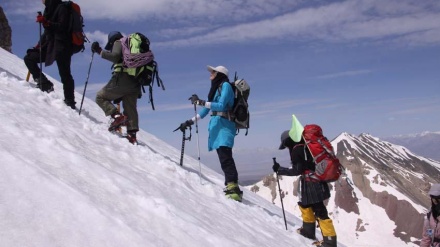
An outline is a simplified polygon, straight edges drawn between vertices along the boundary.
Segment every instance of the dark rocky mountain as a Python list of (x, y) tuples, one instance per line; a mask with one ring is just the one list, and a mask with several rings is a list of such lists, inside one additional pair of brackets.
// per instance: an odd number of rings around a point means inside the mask
[[(346, 169), (347, 176), (331, 184), (332, 196), (327, 202), (329, 212), (340, 237), (341, 242), (348, 243), (350, 242), (357, 246), (362, 246), (369, 243), (369, 239), (377, 237), (380, 244), (387, 246), (401, 244), (416, 246), (421, 236), (424, 215), (430, 206), (430, 201), (427, 193), (432, 183), (440, 182), (440, 162), (429, 159), (416, 155), (404, 147), (384, 141), (367, 134), (362, 134), (357, 137), (347, 133), (343, 133), (331, 142), (338, 157)], [(296, 205), (297, 199), (297, 177), (288, 177), (282, 176), (280, 180), (286, 210), (300, 216), (299, 209), (290, 205)], [(268, 175), (262, 181), (249, 188), (276, 204), (280, 204), (276, 182), (274, 175)]]
[(2, 7), (0, 5), (0, 47), (10, 52), (12, 52), (12, 31)]

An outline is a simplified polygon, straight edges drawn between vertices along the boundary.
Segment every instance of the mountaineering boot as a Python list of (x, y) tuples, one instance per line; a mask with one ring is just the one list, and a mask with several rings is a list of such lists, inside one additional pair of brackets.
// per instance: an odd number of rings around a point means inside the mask
[(335, 229), (333, 223), (331, 219), (319, 219), (318, 217), (319, 224), (323, 237), (323, 242), (322, 246), (325, 247), (337, 247), (337, 241)]
[(49, 93), (53, 91), (54, 91), (54, 89), (53, 85), (49, 80), (48, 83), (45, 83), (41, 84), (41, 91)]
[(310, 239), (315, 240), (316, 238), (315, 234), (316, 226), (315, 222), (311, 223), (305, 222), (303, 222), (303, 226), (302, 227), (297, 229), (297, 233), (298, 233), (305, 237)]
[(111, 124), (109, 128), (107, 129), (110, 131), (114, 131), (120, 127), (120, 126), (124, 126), (128, 120), (128, 117), (122, 114), (118, 113), (115, 113), (110, 116), (115, 120), (111, 123)]
[(224, 191), (226, 196), (226, 197), (240, 202), (242, 201), (242, 197), (243, 193), (240, 189), (238, 185), (238, 183), (230, 182), (229, 183), (228, 182)]
[(324, 236), (323, 239), (323, 241), (321, 245), (323, 247), (337, 247), (337, 237), (335, 236), (330, 237), (328, 236)]
[(65, 104), (73, 109), (76, 109), (76, 102), (73, 100), (66, 100), (65, 98), (64, 102)]
[(36, 83), (36, 88), (40, 88), (39, 89), (41, 88), (41, 84), (38, 78), (34, 78), (34, 80)]
[(316, 219), (313, 211), (311, 207), (305, 207), (299, 206), (299, 208), (301, 212), (301, 216), (303, 221), (303, 225), (301, 228), (297, 229), (297, 232), (307, 238), (312, 239), (316, 239), (315, 233), (316, 223)]
[(134, 145), (137, 144), (136, 133), (136, 131), (128, 131), (127, 136), (128, 141)]
[(49, 93), (53, 91), (54, 91), (53, 83), (49, 81), (46, 77), (42, 77), (40, 82), (39, 77), (38, 79), (34, 79), (35, 82), (37, 82), (37, 86), (35, 86), (41, 90), (41, 91)]

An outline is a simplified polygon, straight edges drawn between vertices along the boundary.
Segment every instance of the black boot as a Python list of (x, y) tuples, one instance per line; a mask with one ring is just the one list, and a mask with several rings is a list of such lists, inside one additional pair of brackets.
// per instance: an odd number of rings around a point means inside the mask
[(65, 104), (73, 109), (76, 109), (76, 102), (73, 100), (69, 100), (65, 99), (64, 102)]
[(301, 228), (297, 229), (297, 232), (303, 236), (310, 239), (315, 240), (316, 238), (315, 234), (316, 226), (315, 222), (311, 223), (303, 222), (303, 226)]
[(332, 237), (327, 236), (323, 236), (323, 241), (322, 246), (325, 247), (337, 247), (337, 237), (335, 236), (330, 236)]
[(44, 75), (41, 79), (41, 83), (39, 80), (35, 80), (37, 81), (37, 87), (40, 88), (41, 91), (49, 93), (53, 91), (54, 91), (53, 83), (48, 80)]

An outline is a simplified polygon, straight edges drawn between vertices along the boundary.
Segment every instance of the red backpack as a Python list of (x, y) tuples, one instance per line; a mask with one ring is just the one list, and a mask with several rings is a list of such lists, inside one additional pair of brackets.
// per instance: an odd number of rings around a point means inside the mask
[(315, 165), (315, 172), (306, 171), (306, 176), (312, 180), (318, 181), (329, 182), (333, 182), (338, 180), (343, 171), (343, 167), (334, 153), (333, 147), (326, 137), (323, 134), (322, 129), (319, 125), (311, 124), (305, 126), (303, 132), (303, 137), (305, 141), (306, 145), (310, 152), (313, 158)]

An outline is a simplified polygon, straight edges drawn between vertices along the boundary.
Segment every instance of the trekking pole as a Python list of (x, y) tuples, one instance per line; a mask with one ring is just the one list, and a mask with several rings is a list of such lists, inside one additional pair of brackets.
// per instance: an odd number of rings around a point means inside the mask
[(185, 147), (185, 142), (186, 140), (191, 141), (191, 130), (192, 130), (191, 126), (189, 126), (190, 134), (188, 138), (186, 138), (186, 128), (183, 132), (182, 130), (182, 142), (181, 151), (180, 162), (180, 166), (183, 166), (184, 151)]
[(79, 112), (79, 116), (81, 113), (82, 107), (84, 99), (87, 86), (89, 78), (90, 73), (93, 60), (94, 56), (94, 52), (92, 52), (91, 62), (90, 60), (90, 62), (88, 71), (86, 80), (83, 94), (80, 107)]
[(196, 108), (196, 104), (194, 103), (195, 120), (196, 131), (197, 139), (197, 144), (198, 156), (199, 170), (199, 174), (200, 182), (202, 185), (201, 171), (200, 154), (199, 136), (198, 125), (197, 112)]
[[(42, 66), (42, 25), (43, 24), (39, 23), (39, 57), (40, 67), (39, 82), (40, 88), (44, 88), (42, 86), (42, 75), (43, 71)], [(42, 15), (41, 11), (38, 11), (38, 15)]]
[[(280, 185), (278, 176), (278, 172), (276, 172), (276, 176), (279, 190), (279, 192), (281, 203), (283, 214), (285, 226), (285, 227), (287, 231), (287, 224), (285, 214), (283, 203), (283, 199), (282, 198)], [(276, 159), (274, 156), (273, 159), (274, 164), (276, 163)]]

